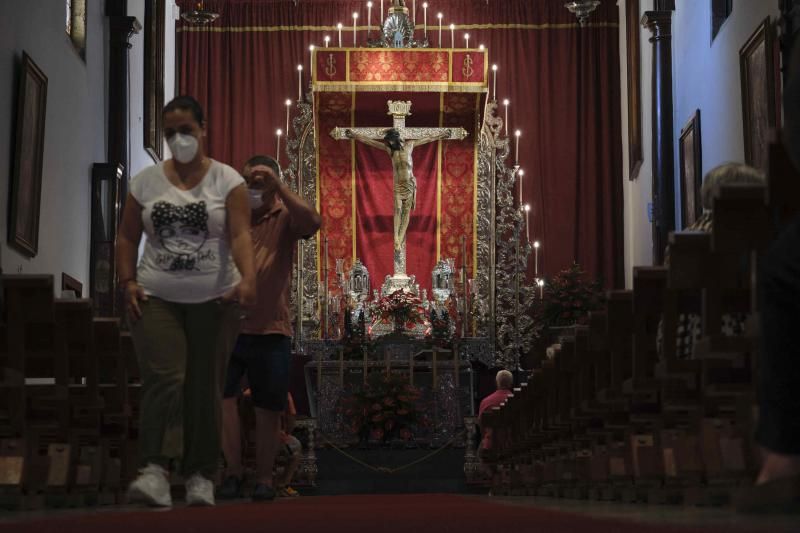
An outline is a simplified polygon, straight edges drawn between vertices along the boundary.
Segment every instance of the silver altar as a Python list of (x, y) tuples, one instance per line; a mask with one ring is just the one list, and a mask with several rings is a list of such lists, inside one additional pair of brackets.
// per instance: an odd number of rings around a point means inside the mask
[[(531, 348), (537, 329), (530, 312), (536, 297), (536, 286), (525, 279), (532, 246), (521, 237), (525, 223), (524, 212), (515, 202), (513, 193), (519, 169), (507, 166), (510, 148), (509, 138), (503, 134), (503, 120), (496, 115), (498, 105), (495, 100), (486, 100), (478, 141), (478, 167), (476, 209), (476, 270), (470, 288), (466, 279), (460, 279), (455, 291), (459, 296), (459, 314), (465, 327), (460, 336), (480, 340), (481, 345), (490, 345), (492, 366), (518, 370), (521, 355)], [(319, 234), (298, 245), (296, 273), (293, 278), (292, 305), (296, 311), (295, 350), (314, 355), (313, 344), (323, 337), (321, 316), (326, 316), (328, 304), (324, 288), (320, 285), (317, 259), (320, 249)], [(290, 161), (286, 173), (293, 188), (313, 205), (317, 203), (316, 147), (311, 92), (298, 104), (299, 112), (294, 118), (286, 149)]]

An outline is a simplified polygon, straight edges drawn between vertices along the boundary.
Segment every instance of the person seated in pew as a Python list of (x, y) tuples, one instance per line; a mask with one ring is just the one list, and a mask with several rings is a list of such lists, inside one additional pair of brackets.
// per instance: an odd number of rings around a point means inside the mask
[(491, 450), (492, 444), (491, 428), (483, 429), (481, 417), (485, 411), (501, 405), (512, 393), (514, 377), (512, 373), (507, 370), (500, 370), (496, 376), (496, 382), (497, 390), (482, 400), (479, 407), (478, 418), (478, 424), (482, 432), (482, 438), (478, 453), (480, 458), (484, 450)]
[[(758, 170), (742, 163), (726, 163), (712, 169), (706, 175), (701, 188), (701, 197), (703, 212), (699, 218), (684, 230), (710, 233), (712, 230), (712, 214), (714, 189), (721, 185), (740, 184), (761, 185), (765, 184), (765, 176)], [(702, 322), (700, 314), (700, 301), (695, 302), (684, 302), (682, 312), (678, 315), (676, 337), (676, 359), (693, 359), (694, 344), (702, 337)], [(744, 334), (747, 315), (743, 313), (727, 313), (722, 316), (722, 333), (727, 336), (735, 336)], [(663, 353), (663, 321), (660, 321), (657, 333), (657, 350), (662, 359), (668, 355)], [(664, 265), (668, 268), (670, 261), (670, 248), (668, 244), (665, 251)]]
[[(797, 341), (798, 324), (800, 320), (800, 215), (795, 214), (793, 219), (783, 228), (760, 261), (758, 292), (759, 296), (761, 349), (758, 360), (757, 386), (759, 410), (755, 439), (762, 449), (762, 464), (754, 486), (744, 490), (737, 496), (736, 507), (740, 512), (757, 513), (780, 512), (800, 512), (800, 402), (800, 345)], [(789, 156), (796, 169), (800, 172), (800, 39), (795, 39), (789, 63), (789, 75), (784, 91), (785, 127), (784, 142)]]

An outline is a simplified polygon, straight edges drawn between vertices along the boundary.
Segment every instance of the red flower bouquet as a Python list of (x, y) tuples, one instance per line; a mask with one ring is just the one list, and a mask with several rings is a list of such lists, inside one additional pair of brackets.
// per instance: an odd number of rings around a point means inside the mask
[(425, 318), (424, 310), (421, 300), (416, 296), (400, 289), (388, 295), (381, 298), (376, 302), (375, 307), (376, 323), (380, 322), (385, 324), (394, 323), (396, 330), (400, 330), (413, 328), (417, 324), (424, 322)]

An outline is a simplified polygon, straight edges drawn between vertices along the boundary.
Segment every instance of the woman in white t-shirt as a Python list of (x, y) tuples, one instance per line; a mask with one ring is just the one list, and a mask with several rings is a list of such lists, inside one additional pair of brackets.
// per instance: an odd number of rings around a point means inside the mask
[[(141, 473), (129, 488), (129, 499), (157, 506), (171, 506), (168, 469), (171, 458), (180, 457), (181, 473), (186, 480), (186, 498), (188, 505), (214, 505), (213, 480), (220, 454), (220, 406), (222, 375), (238, 331), (241, 312), (238, 306), (253, 304), (255, 296), (253, 250), (249, 229), (250, 208), (245, 181), (233, 168), (206, 157), (204, 150), (205, 126), (202, 107), (192, 97), (178, 96), (163, 109), (164, 133), (173, 158), (145, 169), (131, 180), (117, 242), (117, 261), (120, 284), (125, 291), (126, 307), (141, 374), (139, 448)], [(143, 232), (146, 236), (144, 253), (136, 265), (138, 248)]]

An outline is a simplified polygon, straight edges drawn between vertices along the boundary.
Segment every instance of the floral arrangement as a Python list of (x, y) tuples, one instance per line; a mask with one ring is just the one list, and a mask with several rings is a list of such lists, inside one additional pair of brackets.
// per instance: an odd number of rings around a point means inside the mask
[(398, 289), (390, 294), (382, 297), (375, 303), (375, 312), (376, 318), (375, 322), (381, 322), (385, 324), (394, 323), (396, 329), (408, 328), (412, 328), (417, 324), (424, 322), (425, 318), (425, 313), (420, 299), (411, 293)]
[(545, 326), (550, 327), (568, 326), (587, 323), (589, 313), (600, 308), (604, 300), (600, 281), (587, 281), (587, 275), (577, 263), (573, 263), (568, 269), (564, 269), (551, 279), (545, 287), (541, 312), (541, 319)]
[(386, 442), (395, 438), (408, 441), (412, 439), (416, 428), (427, 423), (425, 417), (418, 410), (416, 404), (421, 392), (407, 381), (407, 376), (374, 372), (369, 375), (367, 381), (362, 388), (354, 390), (352, 394), (341, 400), (340, 409), (348, 429), (352, 434), (357, 435), (362, 442), (371, 441)]

